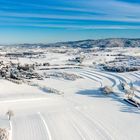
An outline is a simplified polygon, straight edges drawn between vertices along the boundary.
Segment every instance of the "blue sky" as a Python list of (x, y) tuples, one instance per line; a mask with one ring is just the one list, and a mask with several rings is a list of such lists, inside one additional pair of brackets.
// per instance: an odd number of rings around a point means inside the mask
[(45, 43), (61, 41), (74, 40), (88, 39), (107, 38), (119, 37), (140, 38), (140, 0), (0, 0), (0, 43)]

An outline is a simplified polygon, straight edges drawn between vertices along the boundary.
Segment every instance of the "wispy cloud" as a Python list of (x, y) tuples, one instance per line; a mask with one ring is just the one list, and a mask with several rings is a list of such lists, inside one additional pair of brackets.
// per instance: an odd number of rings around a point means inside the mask
[(59, 24), (61, 25), (55, 24), (51, 24), (43, 23), (45, 24), (35, 23), (0, 23), (0, 26), (16, 26), (33, 27), (48, 28), (53, 28), (68, 29), (87, 29), (85, 30), (90, 29), (135, 29), (133, 30), (138, 29), (140, 29), (140, 26), (133, 26), (121, 25), (123, 26), (115, 25), (73, 25)]
[[(117, 0), (106, 0), (108, 1), (103, 0), (97, 1), (99, 0), (75, 0), (77, 1), (71, 0), (70, 1), (64, 0), (58, 1), (53, 5), (54, 0), (50, 1), (50, 0), (46, 1), (40, 0), (45, 3), (40, 4), (39, 2), (32, 3), (30, 0), (23, 2), (7, 0), (8, 1), (3, 2), (3, 8), (0, 8), (0, 17), (1, 15), (0, 21), (3, 21), (2, 17), (9, 18), (13, 18), (14, 24), (20, 25), (19, 24), (17, 20), (25, 21), (21, 24), (27, 26), (27, 25), (31, 26), (35, 26), (40, 25), (38, 26), (47, 27), (43, 24), (49, 20), (54, 20), (60, 21), (58, 25), (53, 21), (49, 25), (49, 27), (61, 27), (66, 27), (66, 26), (70, 28), (76, 27), (76, 29), (78, 25), (78, 28), (87, 29), (89, 28), (88, 22), (98, 20), (96, 21), (124, 22), (128, 23), (129, 21), (129, 25), (109, 25), (105, 24), (100, 26), (96, 25), (93, 26), (91, 22), (90, 28), (94, 28), (101, 29), (105, 28), (112, 29), (123, 28), (121, 29), (127, 28), (134, 29), (139, 28), (139, 25), (131, 25), (131, 23), (140, 23), (140, 3), (130, 3), (126, 0), (125, 1)], [(74, 21), (75, 21), (76, 25), (71, 25), (71, 24), (70, 20)], [(68, 24), (61, 23), (62, 20), (65, 21), (69, 20), (70, 21), (66, 23)], [(81, 25), (83, 20), (87, 22), (84, 23), (84, 28)], [(18, 10), (21, 5), (23, 10)], [(4, 3), (7, 4), (6, 6), (8, 10), (6, 10)], [(39, 21), (40, 23), (38, 24), (35, 22)], [(9, 20), (12, 24), (13, 24), (11, 20)], [(28, 23), (29, 21), (33, 23)], [(26, 19), (24, 18), (28, 18), (28, 20)]]
[(120, 16), (116, 16), (116, 17), (112, 15), (101, 16), (97, 15), (91, 16), (93, 15), (74, 15), (76, 16), (72, 15), (64, 15), (50, 14), (46, 14), (30, 13), (23, 13), (11, 12), (7, 12), (1, 11), (0, 14), (1, 17), (11, 17), (26, 18), (44, 18), (44, 20), (47, 19), (56, 19), (60, 20), (58, 19), (71, 20), (96, 20), (105, 21), (103, 20), (110, 21), (118, 21), (129, 22), (127, 21), (132, 22), (140, 22), (140, 18), (137, 18), (136, 16), (132, 17), (134, 16), (128, 16), (130, 15), (126, 16), (122, 17), (123, 16), (118, 17)]

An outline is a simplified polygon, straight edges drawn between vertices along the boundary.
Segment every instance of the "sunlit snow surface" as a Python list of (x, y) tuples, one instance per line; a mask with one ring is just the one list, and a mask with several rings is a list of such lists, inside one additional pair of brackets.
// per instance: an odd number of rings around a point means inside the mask
[[(90, 59), (85, 60), (82, 66), (80, 66), (80, 69), (66, 69), (48, 70), (42, 71), (38, 69), (36, 70), (39, 74), (43, 74), (45, 72), (64, 72), (81, 76), (82, 78), (78, 79), (74, 81), (68, 80), (61, 78), (45, 78), (42, 80), (32, 79), (34, 80), (30, 80), (38, 86), (32, 86), (26, 83), (23, 83), (19, 85), (6, 80), (2, 78), (0, 80), (0, 127), (10, 127), (6, 116), (5, 115), (6, 111), (10, 109), (14, 111), (14, 115), (11, 121), (12, 127), (12, 140), (140, 140), (140, 110), (137, 108), (127, 103), (123, 100), (124, 96), (124, 92), (119, 88), (120, 80), (129, 84), (132, 82), (137, 89), (136, 94), (140, 97), (140, 71), (133, 72), (121, 73), (116, 73), (106, 72), (91, 66), (93, 61), (104, 61), (104, 59), (113, 59), (113, 57), (108, 57), (102, 52), (98, 52), (99, 56), (95, 57), (92, 57), (92, 54), (88, 54)], [(30, 63), (39, 62), (37, 63), (47, 62), (51, 63), (50, 68), (57, 67), (62, 67), (66, 66), (67, 60), (72, 58), (76, 55), (74, 53), (68, 54), (63, 54), (57, 53), (47, 52), (45, 58), (27, 59), (29, 58), (20, 58), (17, 60), (8, 60), (8, 58), (2, 57), (0, 59), (5, 61), (5, 63), (9, 61), (24, 63)], [(105, 96), (99, 89), (104, 86), (111, 86), (116, 94), (114, 95)], [(56, 89), (64, 94), (57, 94), (49, 93), (41, 87), (47, 87)], [(125, 54), (129, 53), (129, 50), (125, 50)], [(136, 54), (134, 49), (132, 55)], [(116, 53), (114, 50), (110, 53)]]

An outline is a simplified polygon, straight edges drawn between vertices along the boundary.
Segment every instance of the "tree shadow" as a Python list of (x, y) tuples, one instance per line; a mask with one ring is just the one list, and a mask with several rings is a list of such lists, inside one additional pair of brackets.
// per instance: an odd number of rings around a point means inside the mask
[(104, 99), (108, 98), (113, 101), (118, 102), (120, 102), (120, 111), (122, 112), (133, 113), (140, 114), (140, 110), (136, 107), (132, 105), (127, 102), (122, 98), (117, 95), (117, 93), (108, 95), (105, 95), (98, 89), (94, 90), (82, 90), (77, 92), (76, 94), (78, 94), (91, 97), (98, 98), (106, 98)]

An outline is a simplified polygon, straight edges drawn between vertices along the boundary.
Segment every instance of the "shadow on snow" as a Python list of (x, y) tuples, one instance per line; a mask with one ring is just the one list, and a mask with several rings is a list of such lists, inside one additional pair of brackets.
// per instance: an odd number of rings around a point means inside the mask
[(96, 98), (103, 98), (107, 99), (107, 98), (111, 100), (111, 101), (120, 102), (120, 111), (123, 112), (133, 113), (140, 114), (140, 112), (138, 108), (133, 106), (133, 105), (130, 104), (125, 101), (116, 94), (106, 95), (105, 95), (98, 89), (94, 90), (82, 90), (76, 93), (77, 94), (83, 95)]

